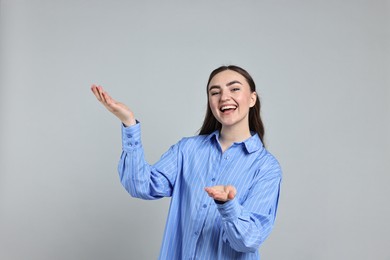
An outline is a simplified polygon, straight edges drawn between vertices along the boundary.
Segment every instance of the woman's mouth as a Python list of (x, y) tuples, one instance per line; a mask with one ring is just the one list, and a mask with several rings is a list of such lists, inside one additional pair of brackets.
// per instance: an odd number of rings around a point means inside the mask
[(221, 107), (220, 106), (220, 111), (223, 113), (227, 113), (233, 111), (238, 107), (234, 105), (226, 105)]

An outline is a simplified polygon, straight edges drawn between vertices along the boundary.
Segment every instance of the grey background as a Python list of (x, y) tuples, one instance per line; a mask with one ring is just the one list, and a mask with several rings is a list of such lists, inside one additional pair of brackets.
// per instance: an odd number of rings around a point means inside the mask
[(163, 152), (182, 137), (196, 134), (202, 122), (206, 106), (205, 84), (211, 70), (223, 64), (237, 64), (247, 69), (256, 81), (262, 102), (268, 149), (280, 160), (284, 173), (280, 205), (275, 229), (261, 249), (263, 259), (325, 260), (334, 259), (362, 259), (390, 260), (389, 188), (390, 176), (390, 76), (390, 2), (377, 0), (355, 1), (217, 1), (104, 1), (0, 0), (0, 227), (0, 259), (155, 259), (158, 254), (170, 199), (143, 201), (130, 198), (119, 183), (116, 168), (121, 150), (119, 121), (98, 104), (89, 88), (92, 83), (101, 84), (116, 98), (128, 104), (142, 123), (144, 148), (149, 162), (154, 163)]

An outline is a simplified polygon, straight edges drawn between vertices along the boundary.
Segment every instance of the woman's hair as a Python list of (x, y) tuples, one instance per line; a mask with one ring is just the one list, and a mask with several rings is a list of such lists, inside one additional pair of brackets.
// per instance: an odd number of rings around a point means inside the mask
[[(262, 120), (260, 114), (260, 109), (261, 107), (259, 97), (257, 96), (256, 102), (254, 106), (250, 108), (249, 113), (249, 127), (250, 131), (257, 133), (263, 143), (264, 133), (264, 128)], [(218, 68), (211, 72), (207, 84), (207, 98), (208, 96), (208, 87), (213, 77), (219, 73), (223, 71), (230, 70), (234, 71), (238, 73), (244, 77), (249, 85), (252, 93), (256, 91), (255, 82), (247, 71), (237, 66), (233, 65), (228, 66), (222, 66)], [(209, 134), (217, 130), (221, 130), (222, 125), (216, 119), (212, 113), (210, 106), (209, 101), (207, 101), (207, 109), (203, 124), (199, 131), (199, 135)]]

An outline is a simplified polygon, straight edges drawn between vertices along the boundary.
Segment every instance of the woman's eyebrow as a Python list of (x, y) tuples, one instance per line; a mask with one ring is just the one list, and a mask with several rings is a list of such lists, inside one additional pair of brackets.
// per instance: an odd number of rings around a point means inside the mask
[(209, 87), (209, 91), (211, 91), (213, 89), (218, 89), (222, 88), (218, 85), (213, 85)]
[(226, 84), (226, 86), (230, 86), (234, 84), (238, 84), (242, 85), (242, 83), (236, 80), (232, 81)]
[[(236, 80), (234, 80), (232, 81), (227, 83), (226, 86), (230, 86), (235, 84), (239, 84), (242, 85), (242, 83)], [(209, 91), (213, 89), (218, 89), (222, 88), (218, 85), (213, 85), (209, 87)]]

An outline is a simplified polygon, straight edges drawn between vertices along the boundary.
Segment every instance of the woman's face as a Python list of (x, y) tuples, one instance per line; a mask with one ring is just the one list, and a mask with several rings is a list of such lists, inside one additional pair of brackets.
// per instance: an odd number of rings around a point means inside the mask
[(255, 105), (256, 99), (257, 97), (255, 92), (251, 92), (250, 87), (246, 79), (240, 74), (232, 70), (225, 70), (215, 75), (211, 80), (208, 87), (208, 97), (210, 108), (214, 116), (222, 125), (222, 127), (230, 127), (235, 126), (248, 128), (248, 121), (249, 109)]

